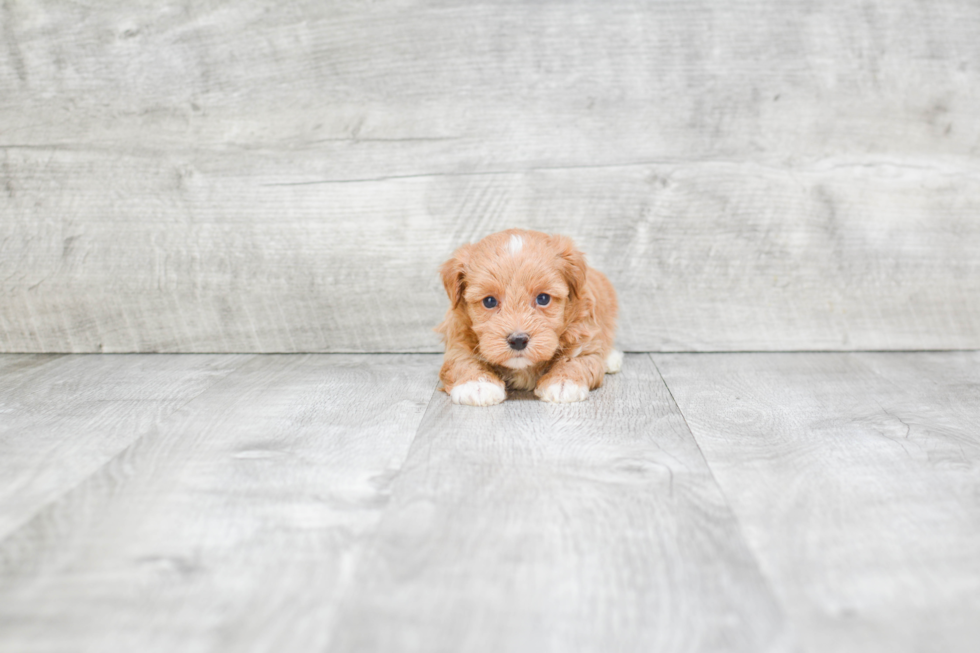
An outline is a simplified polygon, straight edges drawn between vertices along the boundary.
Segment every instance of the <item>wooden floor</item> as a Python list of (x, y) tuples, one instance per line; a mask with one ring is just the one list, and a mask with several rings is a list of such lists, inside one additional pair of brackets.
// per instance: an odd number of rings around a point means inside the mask
[(980, 640), (980, 352), (628, 355), (623, 370), (583, 404), (554, 406), (520, 395), (500, 406), (481, 409), (451, 405), (437, 387), (438, 355), (0, 355), (0, 651), (416, 651), (420, 652), (665, 651), (977, 651)]

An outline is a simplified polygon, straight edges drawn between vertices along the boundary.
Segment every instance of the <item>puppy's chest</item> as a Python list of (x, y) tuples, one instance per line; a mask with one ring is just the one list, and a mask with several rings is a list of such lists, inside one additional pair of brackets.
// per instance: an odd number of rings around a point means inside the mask
[(520, 369), (497, 368), (498, 373), (505, 382), (508, 388), (518, 390), (533, 390), (536, 386), (537, 382), (550, 366), (550, 362), (547, 364), (542, 364)]

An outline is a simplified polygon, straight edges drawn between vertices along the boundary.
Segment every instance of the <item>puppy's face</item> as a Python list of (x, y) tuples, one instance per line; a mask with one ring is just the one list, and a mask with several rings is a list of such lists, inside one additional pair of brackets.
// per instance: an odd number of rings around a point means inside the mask
[(585, 278), (585, 259), (567, 238), (526, 231), (511, 230), (490, 236), (476, 244), (462, 247), (443, 267), (443, 280), (456, 312), (462, 313), (477, 341), (477, 353), (489, 363), (514, 369), (519, 369), (550, 360), (558, 350), (561, 335), (567, 327), (570, 305), (576, 301), (576, 294)]

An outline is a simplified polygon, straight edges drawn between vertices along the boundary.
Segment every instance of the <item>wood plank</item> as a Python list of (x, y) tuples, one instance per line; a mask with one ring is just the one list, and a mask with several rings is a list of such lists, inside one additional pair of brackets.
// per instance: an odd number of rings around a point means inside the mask
[(402, 462), (436, 382), (439, 360), (432, 356), (257, 356), (146, 434), (105, 467), (0, 543), (0, 649), (7, 651), (108, 651), (321, 650), (328, 637), (335, 597), (344, 589), (356, 564), (358, 539), (375, 524), (387, 499), (387, 484)]
[(37, 373), (40, 368), (60, 360), (65, 355), (57, 354), (25, 354), (17, 355), (6, 354), (0, 356), (0, 392), (6, 392), (18, 386), (22, 379)]
[(164, 356), (138, 355), (130, 356), (76, 356), (56, 357), (0, 356), (0, 540), (33, 517), (45, 506), (63, 495), (175, 411), (241, 365), (248, 356)]
[(138, 149), (320, 149), (337, 167), (359, 177), (498, 169), (501, 163), (568, 165), (612, 164), (626, 161), (780, 155), (818, 157), (843, 153), (973, 154), (980, 135), (978, 77), (980, 9), (972, 0), (873, 0), (861, 5), (802, 0), (693, 1), (649, 4), (576, 0), (558, 3), (464, 2), (401, 0), (363, 4), (307, 2), (271, 11), (262, 0), (242, 0), (222, 5), (190, 5), (175, 1), (89, 6), (41, 0), (6, 5), (0, 14), (6, 47), (0, 53), (2, 145), (90, 147), (118, 151)]
[(810, 651), (974, 651), (980, 634), (980, 460), (980, 352), (963, 353), (704, 355), (658, 355), (654, 357), (743, 529), (750, 546)]
[(554, 406), (521, 394), (500, 405), (484, 409), (452, 405), (443, 394), (433, 400), (392, 491), (392, 498), (338, 612), (331, 651), (762, 651), (782, 645), (781, 616), (689, 432), (649, 358), (629, 355), (621, 372), (582, 404)]
[(42, 1), (3, 4), (0, 69), (0, 352), (250, 352), (438, 351), (432, 329), (446, 305), (434, 269), (460, 243), (512, 225), (569, 233), (613, 280), (623, 297), (621, 347), (640, 351), (980, 348), (979, 173), (980, 105), (980, 3), (962, 0), (875, 0), (858, 4), (772, 0), (618, 3), (584, 0), (555, 3), (409, 1), (303, 4), (271, 11), (259, 0), (197, 6), (168, 2), (92, 6)]
[[(12, 176), (18, 192), (0, 196), (0, 243), (5, 243), (0, 269), (0, 347), (5, 351), (163, 351), (167, 352), (440, 351), (433, 329), (447, 304), (436, 270), (457, 245), (511, 225), (570, 234), (617, 287), (621, 301), (620, 346), (626, 350), (935, 349), (980, 347), (980, 201), (980, 167), (904, 168), (898, 165), (826, 164), (787, 170), (747, 164), (672, 164), (301, 185), (264, 185), (318, 166), (314, 157), (192, 154), (169, 157), (50, 151), (19, 152)], [(72, 216), (65, 230), (36, 219), (39, 201), (54, 215)], [(181, 190), (174, 185), (178, 168), (190, 171)], [(62, 191), (51, 193), (46, 179), (56, 179)]]

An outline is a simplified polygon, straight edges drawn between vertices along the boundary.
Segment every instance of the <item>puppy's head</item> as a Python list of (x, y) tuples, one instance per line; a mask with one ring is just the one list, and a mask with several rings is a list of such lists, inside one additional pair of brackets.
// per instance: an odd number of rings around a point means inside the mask
[(463, 246), (442, 267), (442, 279), (454, 311), (475, 335), (477, 353), (491, 364), (518, 369), (550, 360), (558, 350), (561, 335), (567, 328), (585, 281), (587, 268), (584, 257), (567, 237), (522, 230), (509, 230), (489, 236), (476, 244)]

